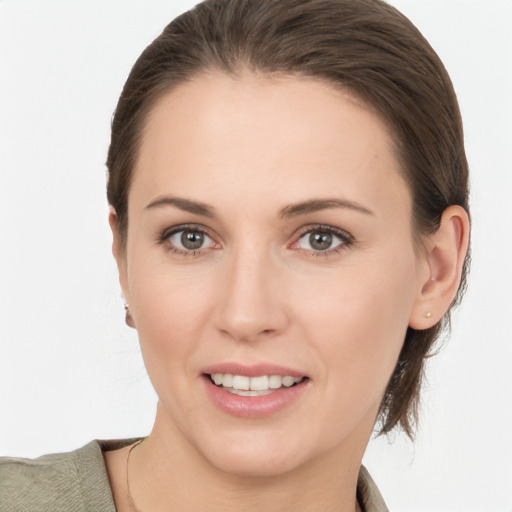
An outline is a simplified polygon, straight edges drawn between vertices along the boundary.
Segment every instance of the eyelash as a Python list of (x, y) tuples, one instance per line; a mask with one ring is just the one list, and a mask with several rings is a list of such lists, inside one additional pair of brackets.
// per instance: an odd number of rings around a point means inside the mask
[[(300, 240), (309, 233), (318, 232), (324, 234), (333, 235), (342, 242), (334, 248), (325, 250), (310, 250), (309, 255), (315, 257), (326, 257), (337, 254), (353, 245), (355, 241), (352, 235), (345, 231), (328, 225), (315, 225), (304, 227), (288, 247), (298, 245)], [(209, 238), (216, 243), (205, 228), (199, 225), (193, 224), (186, 224), (172, 227), (164, 230), (157, 236), (156, 241), (159, 245), (166, 245), (166, 249), (174, 254), (182, 256), (200, 256), (203, 252), (205, 248), (200, 248), (196, 250), (188, 250), (177, 247), (170, 242), (170, 238), (178, 233), (187, 231), (199, 233)]]
[(173, 245), (170, 239), (173, 235), (186, 231), (199, 233), (213, 240), (213, 238), (209, 236), (208, 231), (202, 226), (194, 224), (188, 224), (184, 225), (181, 225), (166, 229), (159, 234), (156, 240), (158, 244), (165, 245), (167, 250), (175, 254), (182, 256), (198, 256), (203, 252), (204, 248), (193, 250), (182, 249)]
[(295, 241), (290, 245), (296, 245), (304, 236), (315, 232), (334, 236), (342, 242), (332, 249), (328, 249), (323, 251), (319, 250), (309, 250), (311, 256), (318, 257), (326, 257), (337, 254), (349, 248), (355, 243), (354, 237), (344, 230), (327, 225), (321, 225), (306, 226), (295, 239)]

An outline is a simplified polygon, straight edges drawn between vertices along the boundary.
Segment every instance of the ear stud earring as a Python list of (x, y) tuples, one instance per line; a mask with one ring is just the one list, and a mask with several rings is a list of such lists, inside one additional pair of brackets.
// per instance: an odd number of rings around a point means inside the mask
[(430, 318), (432, 315), (432, 314), (429, 310), (425, 315), (426, 318)]
[(133, 327), (135, 327), (132, 316), (131, 315), (129, 309), (129, 305), (126, 303), (124, 303), (125, 315), (125, 322), (128, 326)]

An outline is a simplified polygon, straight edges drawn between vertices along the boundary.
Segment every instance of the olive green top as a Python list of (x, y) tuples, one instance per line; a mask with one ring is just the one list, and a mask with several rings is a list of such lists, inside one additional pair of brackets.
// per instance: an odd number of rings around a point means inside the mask
[[(111, 490), (102, 452), (117, 449), (132, 443), (135, 439), (116, 441), (93, 441), (81, 448), (72, 452), (46, 455), (36, 459), (0, 458), (0, 512), (116, 512)], [(389, 512), (375, 484), (365, 468), (361, 466), (357, 492), (359, 501), (365, 512)]]

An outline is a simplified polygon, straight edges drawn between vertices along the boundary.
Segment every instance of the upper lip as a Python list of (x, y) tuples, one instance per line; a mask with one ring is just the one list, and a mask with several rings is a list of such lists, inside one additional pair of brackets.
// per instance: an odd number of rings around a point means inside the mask
[(261, 363), (248, 365), (240, 363), (230, 362), (225, 362), (223, 363), (213, 364), (204, 368), (202, 371), (203, 374), (224, 374), (239, 375), (251, 377), (275, 375), (297, 377), (303, 377), (307, 376), (303, 372), (275, 364), (265, 363)]

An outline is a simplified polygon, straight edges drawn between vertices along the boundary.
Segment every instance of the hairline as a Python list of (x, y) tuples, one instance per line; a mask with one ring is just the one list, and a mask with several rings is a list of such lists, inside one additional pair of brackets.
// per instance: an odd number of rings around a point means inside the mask
[(268, 71), (243, 63), (232, 69), (228, 69), (224, 66), (214, 63), (197, 69), (185, 76), (155, 88), (151, 96), (142, 107), (139, 113), (141, 121), (137, 131), (137, 138), (134, 150), (135, 155), (127, 184), (127, 197), (126, 219), (123, 232), (119, 232), (121, 243), (122, 252), (125, 252), (127, 242), (129, 218), (128, 211), (130, 193), (135, 173), (140, 162), (140, 157), (147, 133), (150, 118), (164, 98), (177, 89), (205, 76), (226, 76), (235, 80), (243, 79), (247, 74), (270, 81), (279, 80), (302, 79), (325, 85), (333, 91), (342, 93), (345, 98), (356, 106), (374, 115), (382, 122), (389, 132), (389, 139), (392, 153), (398, 163), (397, 172), (404, 182), (409, 192), (411, 200), (411, 234), (413, 239), (415, 252), (418, 257), (426, 252), (425, 240), (429, 233), (419, 226), (416, 217), (414, 207), (414, 189), (409, 181), (403, 154), (403, 143), (392, 122), (385, 113), (372, 102), (366, 99), (353, 87), (342, 84), (331, 78), (317, 74), (298, 71), (288, 71), (276, 70)]

